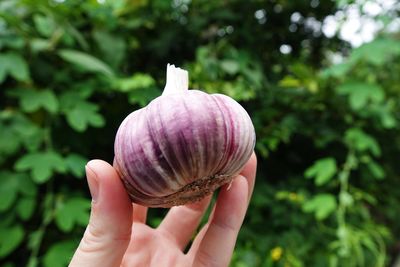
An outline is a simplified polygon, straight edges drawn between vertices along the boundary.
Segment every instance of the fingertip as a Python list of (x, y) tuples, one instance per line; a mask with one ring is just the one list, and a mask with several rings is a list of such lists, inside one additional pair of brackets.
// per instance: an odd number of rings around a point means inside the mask
[(96, 210), (96, 217), (101, 219), (104, 222), (108, 221), (111, 225), (114, 222), (119, 224), (123, 223), (125, 227), (131, 227), (132, 211), (132, 205), (124, 186), (116, 170), (106, 161), (96, 159), (88, 162), (86, 166), (89, 187), (93, 199), (95, 194), (95, 196), (93, 209)]
[(118, 198), (122, 198), (129, 202), (129, 206), (131, 206), (131, 202), (124, 186), (116, 170), (112, 165), (105, 161), (97, 159), (95, 159), (88, 162), (86, 166), (88, 176), (91, 176), (90, 179), (93, 178), (105, 189), (102, 193), (111, 194)]
[(111, 178), (119, 177), (117, 171), (113, 168), (114, 167), (107, 162), (99, 159), (93, 159), (95, 160), (91, 160), (86, 164), (86, 168), (88, 168), (92, 171), (97, 175), (101, 173), (103, 177), (113, 177)]

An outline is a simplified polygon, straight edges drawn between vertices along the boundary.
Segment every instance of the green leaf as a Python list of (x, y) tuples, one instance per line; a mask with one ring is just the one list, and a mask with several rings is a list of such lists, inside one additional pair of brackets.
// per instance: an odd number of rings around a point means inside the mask
[(28, 65), (24, 59), (18, 54), (10, 52), (8, 53), (0, 54), (0, 83), (2, 83), (7, 75), (7, 74), (20, 81), (29, 81), (30, 77)]
[(336, 88), (337, 92), (340, 94), (348, 95), (349, 99), (350, 105), (354, 110), (358, 110), (366, 106), (369, 102), (374, 103), (380, 103), (384, 100), (385, 96), (384, 91), (379, 85), (361, 82), (355, 81), (352, 81), (344, 83)]
[(132, 76), (133, 77), (124, 78), (120, 78), (116, 80), (114, 85), (115, 89), (121, 92), (130, 92), (136, 90), (147, 90), (147, 88), (152, 87), (154, 86), (155, 82), (153, 78), (150, 75), (141, 73), (137, 73)]
[(117, 35), (113, 35), (105, 31), (100, 31), (98, 30), (93, 33), (93, 36), (96, 42), (104, 56), (104, 60), (112, 66), (116, 68), (120, 65), (125, 55), (126, 45), (125, 40)]
[(60, 95), (60, 108), (63, 113), (67, 113), (67, 111), (73, 108), (77, 105), (78, 105), (83, 101), (85, 102), (86, 97), (82, 96), (82, 95), (75, 91), (67, 91)]
[(42, 90), (22, 89), (18, 89), (10, 93), (14, 96), (17, 96), (20, 100), (20, 104), (23, 111), (28, 112), (33, 112), (43, 107), (43, 108), (52, 113), (56, 113), (58, 110), (58, 102), (57, 98), (53, 92), (49, 90)]
[(43, 90), (42, 92), (41, 90), (42, 106), (50, 112), (55, 113), (58, 109), (58, 101), (55, 95), (52, 91), (48, 90)]
[(237, 74), (240, 68), (240, 67), (237, 61), (228, 59), (227, 59), (220, 61), (220, 65), (222, 69), (222, 70), (231, 75)]
[(344, 62), (346, 63), (337, 64), (332, 66), (328, 68), (323, 70), (320, 74), (322, 78), (334, 77), (337, 78), (344, 77), (344, 75), (350, 71), (352, 67), (352, 64), (348, 62)]
[(380, 105), (377, 109), (377, 114), (380, 119), (382, 126), (386, 128), (387, 129), (391, 129), (396, 127), (400, 122), (400, 120), (397, 120), (395, 116), (395, 110), (394, 105), (392, 105), (391, 99), (384, 104), (385, 105)]
[(1, 185), (0, 190), (0, 212), (4, 211), (10, 208), (13, 204), (17, 198), (18, 193), (22, 193), (23, 195), (30, 196), (36, 196), (36, 187), (32, 186), (32, 182), (26, 174), (20, 173), (15, 173), (7, 171), (2, 171), (0, 174), (0, 181)]
[(19, 216), (22, 220), (28, 220), (32, 216), (36, 206), (36, 203), (35, 198), (31, 197), (24, 197), (19, 200), (16, 207), (16, 211)]
[(41, 107), (41, 99), (35, 91), (31, 90), (23, 90), (25, 91), (21, 91), (20, 98), (20, 105), (23, 111), (28, 112), (33, 112), (37, 110)]
[(383, 168), (379, 164), (372, 160), (370, 161), (369, 161), (367, 165), (370, 172), (371, 172), (372, 176), (379, 180), (381, 180), (385, 178), (385, 172)]
[(5, 257), (11, 253), (20, 245), (23, 240), (24, 236), (24, 232), (23, 228), (19, 225), (16, 225), (10, 228), (0, 228), (0, 259)]
[(337, 169), (336, 160), (333, 158), (324, 158), (318, 160), (310, 167), (305, 171), (305, 177), (308, 178), (314, 178), (315, 180), (316, 185), (322, 185), (330, 181), (332, 178), (336, 173)]
[(286, 76), (281, 80), (279, 81), (278, 85), (282, 87), (291, 88), (296, 88), (301, 86), (301, 82), (300, 80), (295, 78), (291, 76)]
[(12, 130), (4, 128), (0, 125), (0, 128), (2, 128), (0, 132), (0, 154), (12, 154), (16, 152), (19, 148), (21, 143), (21, 140), (17, 137), (19, 136), (15, 136)]
[(26, 196), (31, 197), (36, 196), (37, 189), (27, 175), (22, 173), (15, 173), (6, 171), (2, 171), (0, 174), (0, 181), (1, 185), (0, 190), (0, 212), (5, 211), (12, 207), (17, 199), (18, 193), (21, 193)]
[(68, 265), (75, 250), (77, 245), (76, 242), (70, 241), (61, 241), (63, 242), (58, 242), (51, 246), (47, 251), (43, 258), (43, 262), (45, 267), (64, 267)]
[(0, 120), (0, 155), (3, 154), (7, 155), (15, 153), (20, 147), (22, 141), (20, 137), (16, 133), (14, 128), (15, 122), (15, 120), (10, 121), (12, 122), (4, 123)]
[(3, 56), (0, 55), (0, 84), (4, 81), (7, 75), (8, 71), (8, 66), (7, 66)]
[(30, 197), (35, 197), (37, 194), (38, 190), (37, 186), (27, 174), (23, 173), (18, 173), (19, 181), (19, 191), (23, 196)]
[(66, 116), (67, 121), (71, 127), (77, 131), (82, 132), (86, 130), (88, 126), (98, 127), (102, 127), (105, 125), (105, 121), (101, 114), (97, 112), (99, 110), (99, 106), (93, 103), (89, 102), (84, 99), (89, 96), (85, 94), (80, 94), (76, 92), (66, 92), (60, 96), (61, 110)]
[(41, 144), (43, 140), (44, 137), (43, 130), (30, 120), (26, 118), (21, 118), (21, 120), (16, 121), (16, 123), (14, 126), (14, 130), (17, 135), (21, 138), (22, 143), (24, 146), (28, 151), (37, 150)]
[(17, 50), (23, 49), (25, 44), (25, 40), (23, 36), (21, 35), (10, 33), (8, 34), (4, 32), (3, 31), (0, 40), (0, 50), (5, 50), (6, 47), (11, 48)]
[(86, 158), (78, 154), (70, 154), (65, 158), (65, 162), (67, 167), (73, 175), (79, 178), (83, 177), (83, 176), (85, 172), (85, 166), (88, 161)]
[(0, 118), (0, 154), (13, 154), (19, 149), (21, 145), (24, 145), (29, 151), (37, 149), (41, 143), (43, 139), (43, 133), (41, 129), (34, 123), (29, 119), (20, 113), (12, 113), (12, 116), (3, 122)]
[(109, 77), (113, 77), (114, 75), (113, 71), (111, 69), (108, 65), (97, 58), (93, 56), (79, 51), (62, 49), (64, 50), (60, 50), (59, 55), (66, 61), (75, 65), (79, 67), (83, 70), (89, 72), (91, 72), (103, 74)]
[(17, 161), (15, 165), (15, 169), (21, 171), (30, 170), (33, 180), (37, 183), (43, 183), (50, 179), (50, 178), (54, 172), (65, 173), (66, 169), (65, 163), (61, 155), (53, 151), (46, 152), (36, 152), (28, 154), (22, 157)]
[(31, 49), (34, 53), (38, 53), (42, 51), (48, 50), (51, 48), (51, 44), (49, 40), (45, 39), (36, 38), (32, 38), (30, 41), (30, 45)]
[(303, 203), (303, 210), (308, 213), (314, 213), (315, 217), (319, 220), (322, 220), (328, 217), (328, 216), (334, 212), (337, 206), (336, 200), (334, 196), (330, 194), (319, 194), (308, 200)]
[(88, 222), (89, 218), (89, 210), (91, 205), (89, 200), (84, 198), (76, 197), (75, 198), (71, 198), (65, 201), (66, 202), (61, 202), (57, 208), (55, 216), (55, 221), (59, 229), (65, 232), (70, 232), (75, 225), (86, 226)]
[(315, 75), (313, 72), (312, 68), (305, 64), (301, 63), (296, 63), (290, 66), (289, 65), (289, 70), (297, 77), (303, 80), (310, 79), (314, 79)]
[(35, 27), (41, 35), (45, 36), (46, 37), (50, 37), (55, 30), (56, 26), (54, 20), (53, 20), (49, 17), (48, 17), (41, 15), (35, 15), (33, 18), (35, 26)]
[(0, 191), (0, 212), (2, 212), (10, 208), (12, 204), (13, 204), (17, 197), (19, 184), (18, 179), (14, 173), (2, 171), (4, 172), (0, 172), (0, 184), (1, 182)]
[(358, 151), (362, 152), (366, 151), (370, 151), (374, 156), (380, 156), (381, 154), (381, 150), (379, 145), (375, 139), (358, 128), (351, 128), (346, 131), (345, 136), (345, 141), (349, 147), (352, 147)]
[(103, 127), (105, 124), (105, 119), (96, 111), (100, 108), (96, 105), (82, 100), (76, 103), (74, 107), (66, 111), (66, 117), (68, 122), (71, 127), (77, 131), (82, 132), (86, 130), (89, 125), (96, 127)]
[(153, 87), (149, 87), (141, 90), (136, 90), (129, 92), (128, 99), (129, 99), (129, 103), (134, 104), (138, 104), (143, 107), (145, 106), (156, 97), (160, 96), (160, 92), (157, 88)]
[(366, 61), (377, 66), (381, 66), (387, 62), (387, 61), (391, 60), (396, 56), (400, 55), (400, 43), (398, 40), (385, 38), (379, 38), (371, 42), (363, 45), (358, 48), (354, 49), (351, 54), (349, 60), (352, 62), (362, 61)]
[(345, 191), (339, 194), (339, 199), (342, 204), (346, 206), (350, 206), (353, 205), (354, 201), (354, 199), (352, 195)]
[(20, 56), (13, 53), (9, 60), (12, 60), (12, 64), (10, 61), (9, 70), (9, 74), (17, 80), (22, 81), (29, 81), (30, 77), (28, 65), (24, 59)]

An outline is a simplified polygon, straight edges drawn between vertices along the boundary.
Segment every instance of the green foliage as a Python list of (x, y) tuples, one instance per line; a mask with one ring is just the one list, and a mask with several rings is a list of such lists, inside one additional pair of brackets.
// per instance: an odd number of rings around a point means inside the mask
[(384, 99), (384, 92), (382, 88), (377, 85), (371, 84), (370, 83), (356, 82), (349, 81), (340, 85), (336, 90), (340, 94), (346, 95), (349, 97), (349, 101), (350, 105), (354, 110), (358, 110), (363, 108), (369, 103), (381, 103)]
[(312, 178), (314, 177), (316, 185), (320, 186), (328, 182), (336, 173), (337, 169), (336, 162), (334, 158), (326, 158), (322, 159), (319, 159), (316, 163), (315, 161), (314, 165), (308, 168), (305, 173), (305, 177), (308, 178)]
[(76, 242), (69, 241), (65, 241), (63, 242), (59, 242), (50, 247), (43, 259), (43, 265), (46, 267), (61, 267), (66, 266), (69, 264), (69, 260), (72, 256), (76, 248)]
[(84, 71), (97, 73), (106, 75), (107, 76), (113, 76), (113, 72), (110, 67), (105, 64), (105, 63), (94, 57), (88, 54), (73, 50), (71, 50), (63, 49), (59, 51), (59, 54), (64, 60), (69, 62), (79, 67)]
[(46, 110), (51, 113), (56, 113), (58, 110), (58, 100), (52, 91), (48, 90), (41, 90), (39, 91), (27, 89), (21, 89), (17, 88), (17, 89), (11, 92), (10, 91), (10, 95), (18, 97), (20, 102), (20, 106), (23, 111), (29, 113), (34, 112), (42, 108)]
[(303, 205), (303, 209), (305, 212), (309, 212), (314, 213), (316, 218), (320, 220), (327, 218), (329, 215), (335, 211), (337, 206), (336, 201), (334, 196), (330, 194), (317, 194), (311, 199), (306, 201)]
[(42, 183), (48, 181), (52, 176), (54, 172), (65, 173), (66, 169), (65, 163), (62, 157), (58, 153), (51, 151), (46, 152), (37, 152), (28, 154), (23, 156), (16, 162), (15, 167), (16, 171), (21, 171), (30, 170), (33, 181), (38, 183)]
[(87, 199), (75, 197), (67, 200), (60, 203), (56, 210), (55, 215), (55, 222), (60, 230), (65, 232), (69, 232), (73, 229), (75, 225), (86, 226), (88, 222), (88, 218), (90, 203)]
[[(0, 0), (0, 265), (5, 266), (66, 266), (82, 235), (89, 216), (90, 200), (83, 170), (88, 159), (99, 158), (112, 162), (114, 137), (120, 122), (131, 112), (144, 106), (160, 94), (165, 82), (166, 63), (174, 63), (189, 70), (191, 88), (198, 88), (211, 93), (224, 93), (240, 101), (252, 117), (257, 133), (258, 175), (253, 198), (235, 250), (231, 266), (345, 266), (388, 266), (397, 255), (396, 239), (400, 234), (398, 219), (400, 200), (398, 155), (400, 150), (400, 43), (398, 34), (379, 33), (373, 41), (354, 48), (337, 38), (327, 39), (320, 31), (312, 32), (306, 22), (308, 17), (320, 21), (354, 1), (312, 1), (315, 8), (307, 1), (92, 1)], [(150, 212), (149, 224), (158, 225), (163, 211)], [(341, 54), (342, 61), (336, 65), (329, 62), (331, 53)], [(266, 12), (266, 22), (258, 19), (254, 12), (262, 10)], [(291, 45), (291, 53), (282, 54), (280, 50), (282, 44)], [(295, 11), (302, 15), (300, 22), (290, 22)]]
[(16, 225), (18, 226), (13, 226), (9, 228), (3, 227), (1, 228), (0, 233), (2, 237), (0, 245), (0, 258), (3, 258), (18, 247), (23, 240), (24, 236), (24, 231), (21, 225)]
[(25, 60), (19, 55), (15, 53), (11, 52), (7, 53), (5, 53), (0, 55), (0, 63), (1, 61), (0, 70), (0, 82), (3, 82), (7, 76), (8, 75), (19, 81), (28, 81), (30, 77), (29, 75), (29, 71), (28, 66)]

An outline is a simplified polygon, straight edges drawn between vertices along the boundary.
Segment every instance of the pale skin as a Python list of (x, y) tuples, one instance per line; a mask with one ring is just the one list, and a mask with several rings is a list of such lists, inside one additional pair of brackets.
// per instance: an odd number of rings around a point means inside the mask
[[(105, 267), (129, 267), (144, 266), (185, 267), (189, 266), (210, 267), (224, 267), (229, 265), (240, 228), (243, 222), (254, 186), (257, 161), (254, 152), (251, 157), (239, 175), (235, 177), (230, 185), (223, 185), (207, 224), (202, 227), (200, 231), (196, 232), (202, 217), (210, 202), (211, 196), (196, 203), (171, 208), (161, 223), (156, 229), (146, 225), (147, 208), (136, 204), (132, 204), (115, 169), (109, 164), (100, 160), (94, 160), (89, 162), (86, 167), (87, 178), (93, 201), (89, 223), (81, 241), (70, 263), (70, 267), (100, 266)], [(184, 252), (190, 241), (193, 241), (190, 248)]]

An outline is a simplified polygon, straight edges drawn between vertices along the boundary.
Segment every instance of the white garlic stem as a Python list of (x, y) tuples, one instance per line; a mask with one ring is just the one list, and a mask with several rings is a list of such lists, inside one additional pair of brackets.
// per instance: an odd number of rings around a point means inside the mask
[(188, 86), (189, 82), (188, 73), (187, 71), (180, 68), (178, 68), (173, 65), (168, 64), (167, 67), (167, 72), (166, 85), (162, 94), (163, 96), (172, 94), (181, 93), (182, 93), (188, 90)]

